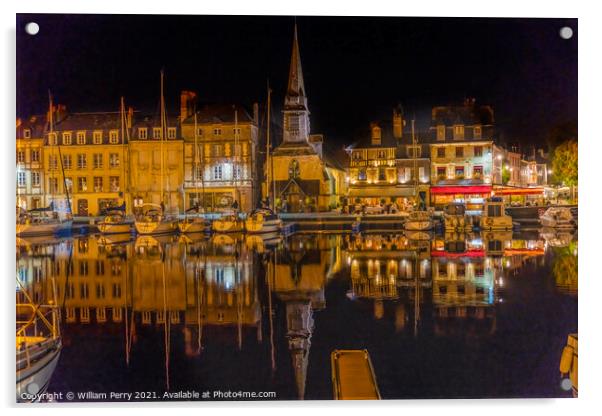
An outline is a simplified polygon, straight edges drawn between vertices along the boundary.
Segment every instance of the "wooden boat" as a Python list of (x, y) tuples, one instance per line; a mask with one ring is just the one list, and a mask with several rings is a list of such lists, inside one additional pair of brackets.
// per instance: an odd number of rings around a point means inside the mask
[(50, 203), (49, 207), (32, 209), (26, 212), (22, 211), (18, 216), (16, 226), (16, 235), (22, 237), (48, 236), (71, 231), (72, 221), (68, 216), (66, 219), (61, 219), (58, 212), (54, 211), (54, 203)]
[(380, 400), (381, 396), (378, 387), (373, 367), (367, 350), (334, 350), (331, 354), (331, 365), (334, 399), (339, 400)]
[(405, 230), (412, 231), (427, 231), (433, 229), (433, 224), (432, 213), (428, 211), (411, 211), (404, 225)]
[(551, 207), (546, 210), (540, 217), (540, 221), (541, 225), (547, 228), (564, 229), (573, 229), (577, 228), (577, 221), (574, 217), (571, 209), (564, 207)]
[(98, 229), (101, 234), (121, 234), (130, 233), (132, 229), (132, 225), (131, 221), (132, 220), (128, 221), (123, 211), (119, 210), (109, 210), (105, 216), (97, 224)]
[(512, 218), (505, 213), (505, 206), (503, 200), (497, 197), (493, 197), (485, 200), (483, 211), (480, 220), (480, 226), (481, 230), (512, 230), (513, 226)]
[(446, 231), (464, 231), (472, 229), (472, 224), (470, 220), (471, 217), (466, 215), (466, 206), (462, 203), (452, 202), (445, 207), (443, 212), (444, 226)]
[(245, 222), (245, 227), (247, 232), (253, 234), (278, 232), (281, 228), (282, 222), (272, 210), (265, 208), (261, 208), (253, 211), (251, 213), (247, 218)]
[(157, 204), (143, 204), (141, 208), (141, 213), (136, 217), (135, 224), (136, 232), (142, 235), (165, 234), (174, 232), (177, 228), (177, 223), (175, 219), (165, 218), (162, 207)]
[[(205, 219), (199, 211), (198, 207), (194, 207), (186, 211), (185, 218), (178, 222), (178, 228), (181, 233), (202, 233), (210, 230), (211, 225), (209, 221)], [(188, 214), (194, 212), (194, 214)]]
[(235, 210), (231, 210), (226, 212), (219, 218), (213, 221), (212, 226), (213, 231), (217, 233), (236, 233), (244, 231), (244, 222), (239, 218), (238, 214)]

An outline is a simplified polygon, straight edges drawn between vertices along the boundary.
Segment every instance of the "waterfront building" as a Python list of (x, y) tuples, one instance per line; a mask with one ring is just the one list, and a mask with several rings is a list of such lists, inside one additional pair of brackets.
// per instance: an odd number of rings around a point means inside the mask
[(322, 134), (310, 134), (310, 115), (301, 64), (296, 25), (295, 25), (288, 83), (283, 112), (283, 141), (272, 151), (271, 160), (273, 167), (273, 177), (269, 178), (276, 183), (270, 183), (269, 189), (275, 189), (275, 205), (281, 210), (288, 212), (325, 211), (336, 208), (346, 194), (345, 170), (333, 158), (329, 157), (324, 148), (324, 139)]
[(259, 193), (257, 166), (258, 124), (258, 105), (254, 103), (252, 116), (242, 105), (205, 105), (196, 109), (196, 93), (184, 90), (181, 94), (181, 108), (180, 115), (184, 154), (183, 169), (184, 178), (183, 189), (186, 207), (202, 206), (209, 211), (218, 211), (230, 208), (235, 200), (242, 211), (249, 212), (257, 206)]
[(183, 208), (183, 201), (181, 189), (184, 174), (183, 159), (183, 141), (178, 117), (171, 115), (166, 116), (165, 125), (163, 129), (159, 114), (153, 115), (136, 114), (132, 123), (129, 149), (130, 157), (130, 193), (134, 210), (144, 203), (163, 204), (167, 213), (180, 213)]
[(493, 183), (501, 183), (502, 149), (494, 144), (494, 113), (490, 106), (476, 104), (474, 99), (469, 99), (459, 106), (441, 106), (432, 108), (430, 132), (431, 182), (431, 205), (440, 210), (448, 203), (454, 201), (465, 202), (470, 210), (482, 210), (483, 199), (491, 195)]
[(16, 172), (17, 206), (25, 210), (44, 207), (47, 205), (45, 189), (44, 161), (44, 135), (47, 128), (47, 115), (37, 115), (24, 119), (18, 118), (16, 122)]
[(107, 206), (120, 205), (124, 200), (127, 183), (128, 149), (127, 137), (124, 133), (131, 122), (131, 111), (126, 121), (127, 125), (122, 130), (121, 113), (115, 112), (68, 113), (65, 106), (57, 106), (53, 118), (53, 132), (47, 129), (44, 135), (44, 168), (47, 202), (53, 201), (57, 210), (66, 212), (70, 209), (74, 216), (96, 216)]

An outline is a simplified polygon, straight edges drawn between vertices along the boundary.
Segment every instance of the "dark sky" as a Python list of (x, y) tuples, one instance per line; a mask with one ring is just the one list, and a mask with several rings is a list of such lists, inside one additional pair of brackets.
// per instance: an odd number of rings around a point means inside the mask
[[(323, 133), (331, 144), (352, 143), (371, 120), (390, 117), (393, 105), (399, 103), (423, 125), (429, 121), (431, 106), (460, 102), (466, 97), (475, 97), (478, 102), (494, 106), (497, 124), (504, 140), (528, 143), (542, 143), (554, 125), (577, 120), (577, 19), (511, 19), (356, 17), (297, 17), (302, 62), (311, 115), (312, 132)], [(65, 103), (70, 111), (117, 111), (121, 94), (136, 109), (155, 110), (158, 102), (160, 68), (165, 67), (167, 103), (171, 113), (179, 111), (179, 90), (190, 89), (198, 92), (202, 102), (237, 102), (249, 105), (255, 101), (266, 101), (266, 79), (270, 78), (275, 110), (280, 109), (287, 81), (294, 17), (231, 16), (43, 15), (17, 15), (17, 116), (44, 112), (47, 107), (47, 90), (51, 89), (56, 102)], [(40, 24), (40, 32), (35, 36), (26, 35), (22, 27), (31, 20)], [(575, 34), (569, 41), (559, 37), (559, 28), (571, 26)]]

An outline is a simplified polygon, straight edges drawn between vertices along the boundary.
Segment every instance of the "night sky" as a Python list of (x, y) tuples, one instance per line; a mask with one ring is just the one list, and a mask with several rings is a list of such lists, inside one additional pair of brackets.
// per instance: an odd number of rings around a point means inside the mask
[[(428, 126), (431, 106), (461, 103), (465, 97), (476, 97), (477, 103), (493, 105), (501, 139), (508, 142), (519, 142), (524, 145), (544, 143), (551, 129), (560, 124), (577, 121), (577, 19), (512, 19), (357, 17), (311, 17), (297, 16), (302, 64), (311, 115), (312, 133), (323, 133), (332, 146), (351, 144), (372, 120), (390, 119), (393, 105), (401, 102), (407, 115), (415, 115), (420, 127)], [(186, 89), (198, 91), (201, 102), (236, 102), (250, 106), (254, 101), (265, 102), (268, 77), (273, 90), (273, 110), (281, 109), (287, 81), (294, 21), (294, 17), (231, 16), (43, 15), (17, 15), (17, 116), (45, 113), (50, 89), (56, 102), (66, 104), (70, 111), (118, 111), (119, 96), (125, 96), (126, 104), (140, 110), (155, 111), (159, 97), (159, 70), (165, 68), (167, 109), (173, 114), (179, 112), (179, 90)], [(31, 20), (41, 25), (37, 36), (26, 35), (22, 27)], [(571, 26), (575, 35), (569, 40), (561, 39), (559, 29), (564, 26)]]

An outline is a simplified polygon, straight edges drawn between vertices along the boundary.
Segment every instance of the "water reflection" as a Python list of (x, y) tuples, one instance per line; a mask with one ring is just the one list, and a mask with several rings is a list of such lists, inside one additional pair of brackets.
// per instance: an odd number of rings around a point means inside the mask
[[(467, 350), (474, 339), (488, 339), (495, 344), (511, 341), (506, 317), (517, 311), (503, 309), (503, 303), (517, 304), (521, 297), (515, 287), (528, 284), (534, 296), (548, 296), (538, 284), (551, 276), (557, 296), (577, 296), (576, 244), (564, 236), (491, 232), (435, 235), (424, 238), (404, 234), (328, 235), (298, 234), (285, 239), (279, 236), (199, 235), (129, 238), (92, 236), (51, 242), (18, 239), (17, 276), (39, 302), (50, 294), (50, 276), (56, 280), (57, 296), (63, 309), (64, 336), (70, 348), (63, 353), (51, 389), (68, 391), (93, 384), (95, 390), (112, 391), (114, 378), (131, 379), (125, 388), (171, 390), (189, 387), (230, 389), (233, 376), (240, 389), (276, 391), (280, 399), (330, 398), (328, 369), (312, 367), (312, 362), (323, 362), (333, 349), (347, 346), (327, 329), (334, 319), (341, 328), (371, 325), (385, 324), (389, 331), (352, 340), (359, 345), (380, 343), (376, 372), (389, 398), (407, 398), (408, 391), (393, 385), (382, 365), (396, 361), (394, 347), (399, 337), (412, 336), (418, 345), (421, 339), (459, 338)], [(97, 351), (94, 339), (81, 337), (91, 332), (85, 328), (93, 328), (121, 351), (123, 366), (107, 364), (109, 377), (91, 382), (68, 366), (79, 365)], [(482, 386), (472, 386), (457, 393), (496, 396), (521, 395), (520, 387), (487, 390)], [(162, 379), (137, 376), (141, 366), (131, 363), (136, 357), (162, 373)], [(576, 301), (565, 323), (552, 331), (553, 337), (566, 338), (565, 326), (576, 326)], [(526, 389), (524, 395), (562, 395), (550, 382), (542, 381), (541, 390)], [(521, 271), (532, 268), (540, 271), (533, 283)], [(511, 330), (526, 335), (531, 328), (512, 326)], [(246, 368), (245, 377), (236, 375), (237, 368)], [(85, 374), (104, 370), (90, 367)], [(536, 312), (545, 314), (551, 311), (544, 308)], [(499, 321), (503, 329), (498, 336)]]

